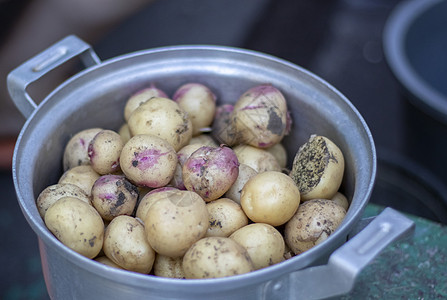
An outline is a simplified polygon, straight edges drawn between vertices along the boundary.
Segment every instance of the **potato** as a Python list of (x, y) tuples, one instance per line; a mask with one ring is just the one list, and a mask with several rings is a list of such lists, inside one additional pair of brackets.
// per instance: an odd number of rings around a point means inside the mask
[(218, 278), (242, 274), (254, 271), (253, 263), (245, 248), (244, 248), (236, 242), (229, 238), (221, 237), (207, 237), (195, 242), (185, 254), (183, 258), (183, 270), (186, 278), (194, 279), (205, 278)]
[(124, 144), (132, 137), (130, 131), (130, 130), (127, 123), (125, 123), (121, 125), (118, 131), (118, 133), (120, 136)]
[(237, 133), (238, 142), (242, 144), (247, 144), (259, 148), (268, 148), (280, 142), (286, 133), (288, 121), (288, 113), (286, 100), (280, 91), (270, 84), (263, 84), (251, 88), (242, 94), (235, 104), (231, 117), (233, 125)]
[(187, 144), (188, 144), (192, 136), (193, 129), (191, 121), (185, 111), (175, 102), (167, 98), (161, 98), (155, 97), (140, 105), (130, 116), (128, 122), (127, 121), (132, 136), (143, 134), (150, 134), (156, 136), (165, 140), (177, 151)]
[(134, 185), (122, 175), (103, 175), (95, 181), (92, 187), (92, 203), (103, 219), (110, 221), (114, 218), (120, 215), (131, 215), (133, 212), (137, 202), (138, 196), (138, 188)]
[(265, 149), (258, 148), (248, 145), (238, 145), (233, 148), (238, 158), (239, 163), (248, 165), (249, 166), (259, 173), (266, 171), (281, 171), (281, 168), (276, 158), (269, 152)]
[(253, 223), (239, 229), (229, 236), (232, 239), (244, 247), (247, 251), (254, 265), (255, 269), (261, 269), (280, 262), (284, 260), (285, 242), (280, 232), (274, 227), (268, 224), (262, 223)]
[(240, 205), (240, 197), (242, 190), (242, 189), (248, 180), (256, 175), (257, 173), (254, 169), (249, 166), (245, 164), (240, 164), (239, 167), (239, 171), (238, 176), (236, 180), (230, 188), (225, 194), (225, 197), (229, 198), (236, 202)]
[(169, 193), (175, 192), (179, 190), (178, 189), (171, 187), (162, 187), (160, 188), (154, 189), (145, 194), (141, 199), (138, 205), (135, 216), (141, 220), (143, 223), (146, 216), (147, 212), (149, 208), (153, 203), (159, 199), (169, 197)]
[(124, 143), (120, 135), (112, 130), (102, 130), (96, 134), (90, 142), (88, 148), (88, 156), (92, 167), (98, 174), (103, 175), (116, 172), (116, 171), (120, 170), (120, 165), (119, 160), (120, 156)]
[(237, 133), (232, 123), (231, 115), (234, 109), (234, 106), (230, 104), (222, 104), (224, 105), (217, 106), (214, 118), (211, 129), (211, 136), (220, 144), (224, 144), (230, 146), (235, 146), (238, 141), (237, 137)]
[(202, 146), (206, 146), (217, 147), (220, 145), (216, 143), (216, 142), (212, 137), (211, 135), (206, 133), (202, 133), (202, 134), (195, 136), (193, 136), (190, 140), (188, 144), (190, 145), (193, 144), (201, 144)]
[(113, 219), (107, 227), (104, 240), (104, 252), (107, 257), (115, 263), (125, 269), (128, 270), (140, 273), (147, 274), (151, 271), (155, 258), (155, 252), (147, 241), (145, 235), (145, 230), (143, 225), (136, 219), (130, 216), (121, 215)]
[(120, 269), (124, 269), (123, 268), (115, 263), (106, 256), (105, 255), (103, 256), (99, 256), (94, 259), (96, 261), (102, 264), (112, 267)]
[(82, 166), (77, 166), (70, 169), (63, 173), (58, 182), (59, 184), (70, 183), (75, 185), (79, 187), (89, 196), (91, 196), (91, 190), (94, 183), (100, 176), (92, 167), (91, 165), (80, 165)]
[(104, 224), (102, 219), (98, 212), (89, 204), (77, 198), (71, 197), (63, 197), (50, 206), (46, 212), (44, 220), (47, 227), (55, 236), (55, 237), (65, 245), (76, 252), (90, 259), (96, 257), (102, 249), (104, 236)]
[(201, 196), (204, 200), (208, 202), (219, 198), (230, 188), (237, 178), (238, 175), (239, 165), (236, 155), (232, 149), (226, 146), (212, 147), (204, 146), (193, 152), (185, 162), (182, 169), (182, 174), (184, 185), (187, 190), (195, 192)]
[(341, 206), (347, 211), (349, 207), (349, 203), (345, 195), (339, 192), (337, 192), (332, 198), (333, 201), (337, 204)]
[(290, 173), (291, 178), (295, 181), (300, 191), (302, 201), (318, 198), (331, 199), (339, 189), (343, 178), (344, 170), (344, 159), (343, 154), (336, 144), (324, 136), (312, 135), (306, 143), (299, 148), (294, 159), (292, 169)]
[(56, 184), (49, 186), (42, 191), (39, 195), (36, 201), (37, 206), (40, 216), (44, 218), (46, 212), (49, 207), (58, 200), (63, 197), (67, 197), (68, 196), (72, 197), (77, 198), (91, 205), (91, 201), (88, 195), (79, 187), (75, 185), (66, 183), (68, 184)]
[(132, 182), (139, 186), (144, 186), (152, 188), (157, 188), (167, 185), (171, 180), (174, 174), (177, 163), (177, 156), (173, 147), (165, 140), (157, 136), (146, 134), (140, 134), (132, 137), (124, 146), (121, 152), (120, 159), (121, 168), (126, 177)]
[(284, 146), (280, 143), (278, 143), (273, 146), (265, 149), (274, 156), (278, 162), (278, 163), (281, 168), (282, 169), (286, 168), (287, 164), (287, 159), (288, 159), (286, 150)]
[(201, 147), (205, 145), (202, 144), (188, 144), (179, 150), (177, 153), (178, 162), (172, 179), (169, 185), (179, 189), (185, 190), (186, 188), (184, 185), (182, 171), (183, 173), (183, 166), (185, 162), (189, 157), (192, 153)]
[(96, 134), (102, 130), (102, 128), (90, 128), (81, 131), (75, 134), (68, 142), (65, 147), (63, 157), (63, 170), (66, 171), (76, 166), (85, 165), (90, 165), (90, 160), (88, 156), (88, 147), (90, 142)]
[(232, 200), (227, 198), (221, 198), (205, 204), (209, 214), (209, 227), (206, 236), (214, 236), (227, 237), (235, 231), (244, 226), (248, 224), (248, 219), (244, 212), (239, 204)]
[(179, 87), (175, 92), (172, 99), (177, 102), (182, 109), (187, 113), (191, 121), (193, 129), (193, 136), (199, 135), (202, 129), (210, 127), (214, 117), (216, 106), (216, 95), (206, 86), (199, 83), (188, 83)]
[(193, 192), (180, 190), (174, 193), (170, 193), (165, 197), (154, 202), (149, 208), (143, 221), (145, 225), (146, 237), (150, 244), (157, 253), (171, 257), (182, 257), (193, 243), (205, 236), (209, 225), (209, 215), (203, 200), (199, 195)]
[(345, 216), (346, 212), (343, 208), (331, 200), (323, 199), (313, 199), (302, 203), (299, 207), (296, 213), (286, 224), (284, 234), (286, 243), (296, 255), (304, 252), (319, 244), (325, 240), (338, 228)]
[(135, 109), (150, 99), (156, 97), (168, 98), (165, 92), (156, 87), (153, 83), (150, 86), (139, 90), (133, 94), (127, 99), (124, 110), (124, 118), (126, 122), (129, 120), (130, 116)]
[(178, 257), (174, 258), (158, 254), (157, 253), (155, 260), (153, 268), (154, 274), (156, 276), (170, 278), (175, 278), (184, 279), (185, 277), (182, 265), (183, 261), (183, 257)]
[(300, 194), (298, 189), (293, 180), (287, 175), (280, 172), (272, 171), (268, 171), (259, 173), (247, 181), (241, 193), (241, 205), (248, 218), (254, 222), (266, 223), (274, 226), (278, 226), (284, 224), (294, 215), (300, 204)]

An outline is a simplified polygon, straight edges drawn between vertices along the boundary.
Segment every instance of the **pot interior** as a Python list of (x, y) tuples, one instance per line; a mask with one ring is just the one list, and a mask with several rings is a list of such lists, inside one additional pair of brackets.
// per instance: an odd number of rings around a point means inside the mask
[(60, 244), (46, 228), (36, 208), (35, 199), (44, 188), (57, 182), (62, 173), (62, 156), (64, 148), (70, 137), (79, 131), (91, 127), (99, 127), (116, 130), (124, 123), (123, 112), (125, 102), (131, 94), (153, 82), (171, 97), (177, 87), (188, 82), (200, 82), (211, 88), (217, 96), (218, 103), (234, 103), (242, 93), (252, 86), (263, 83), (271, 83), (284, 93), (293, 119), (292, 132), (283, 141), (288, 153), (290, 165), (298, 148), (313, 134), (324, 135), (333, 140), (344, 153), (346, 166), (342, 189), (352, 204), (342, 225), (328, 240), (303, 254), (271, 268), (278, 272), (288, 272), (305, 267), (329, 253), (346, 241), (347, 235), (358, 220), (370, 196), (376, 172), (376, 157), (372, 137), (363, 119), (349, 101), (334, 88), (309, 72), (282, 60), (259, 53), (232, 48), (203, 46), (180, 46), (144, 51), (130, 54), (107, 61), (97, 66), (83, 71), (60, 86), (45, 99), (27, 121), (18, 140), (14, 157), (14, 178), (19, 202), (29, 223), (44, 242), (85, 263), (81, 257)]

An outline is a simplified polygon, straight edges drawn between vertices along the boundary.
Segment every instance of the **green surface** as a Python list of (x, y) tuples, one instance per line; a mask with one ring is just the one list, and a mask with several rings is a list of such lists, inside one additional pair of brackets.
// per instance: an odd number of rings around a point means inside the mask
[[(387, 248), (369, 265), (363, 270), (359, 276), (352, 292), (341, 299), (447, 299), (447, 227), (442, 225), (419, 217), (409, 216), (416, 223), (415, 231), (412, 237), (395, 243)], [(384, 208), (371, 204), (365, 210), (365, 216), (374, 216), (380, 213)]]

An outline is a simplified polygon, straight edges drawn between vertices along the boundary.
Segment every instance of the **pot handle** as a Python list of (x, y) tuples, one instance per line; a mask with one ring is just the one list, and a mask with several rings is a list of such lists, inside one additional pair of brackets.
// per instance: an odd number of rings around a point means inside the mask
[(26, 90), (29, 84), (37, 80), (49, 72), (71, 59), (78, 56), (86, 67), (96, 65), (102, 62), (89, 45), (74, 35), (70, 35), (59, 41), (42, 52), (28, 60), (21, 65), (10, 72), (7, 77), (7, 86), (10, 96), (17, 107), (24, 117), (28, 119), (37, 106)]
[(348, 293), (353, 288), (356, 278), (363, 268), (367, 265), (385, 248), (393, 242), (404, 238), (411, 235), (414, 231), (415, 226), (413, 222), (402, 214), (391, 208), (386, 208), (383, 212), (376, 217), (361, 231), (355, 236), (331, 254), (326, 265), (311, 267), (296, 271), (288, 275), (284, 278), (278, 281), (268, 283), (264, 292), (264, 299), (322, 299), (342, 295)]

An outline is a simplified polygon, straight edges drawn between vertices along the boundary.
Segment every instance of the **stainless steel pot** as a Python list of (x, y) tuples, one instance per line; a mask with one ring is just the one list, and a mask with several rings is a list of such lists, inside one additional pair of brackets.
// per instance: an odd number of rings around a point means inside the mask
[[(316, 299), (349, 292), (361, 269), (392, 241), (411, 231), (414, 223), (392, 209), (387, 209), (367, 227), (346, 243), (348, 236), (355, 231), (372, 191), (376, 172), (376, 155), (372, 136), (363, 119), (349, 101), (332, 86), (298, 66), (265, 54), (234, 48), (210, 46), (184, 46), (161, 48), (134, 53), (101, 62), (89, 46), (74, 36), (69, 36), (23, 64), (9, 74), (7, 81), (11, 97), (27, 120), (18, 138), (13, 159), (13, 178), (19, 203), (25, 217), (38, 236), (44, 275), (49, 295), (54, 299), (255, 299)], [(130, 94), (152, 82), (169, 93), (186, 81), (202, 82), (215, 91), (220, 102), (234, 102), (242, 92), (256, 84), (270, 82), (285, 94), (294, 120), (292, 134), (284, 140), (290, 159), (297, 149), (312, 133), (326, 135), (335, 141), (345, 154), (346, 170), (342, 188), (352, 203), (340, 227), (327, 241), (300, 255), (278, 264), (247, 274), (218, 279), (186, 280), (162, 278), (114, 269), (85, 258), (64, 246), (48, 231), (36, 208), (35, 199), (45, 187), (56, 182), (62, 172), (61, 162), (64, 145), (73, 134), (80, 130), (94, 126), (116, 129), (123, 123), (122, 113), (125, 100)], [(59, 65), (74, 57), (80, 57), (88, 67), (55, 89), (42, 103), (36, 105), (26, 91), (28, 85)]]

